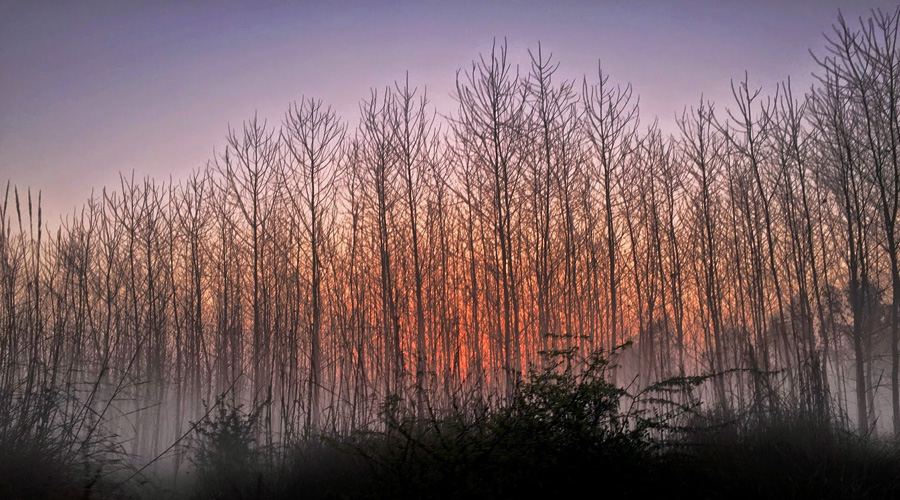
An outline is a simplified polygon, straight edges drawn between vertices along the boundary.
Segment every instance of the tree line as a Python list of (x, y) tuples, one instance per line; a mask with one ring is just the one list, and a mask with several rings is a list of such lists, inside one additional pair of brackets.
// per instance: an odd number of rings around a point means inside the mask
[[(711, 376), (699, 390), (708, 404), (728, 412), (811, 412), (870, 434), (876, 427), (900, 435), (900, 270), (897, 220), (900, 201), (900, 9), (851, 23), (840, 17), (815, 57), (816, 84), (801, 94), (787, 80), (767, 95), (744, 78), (732, 84), (734, 101), (722, 107), (703, 99), (680, 114), (674, 135), (640, 121), (637, 95), (602, 72), (579, 80), (559, 80), (557, 62), (538, 45), (520, 68), (501, 42), (456, 74), (455, 109), (444, 118), (430, 105), (425, 89), (410, 86), (408, 77), (360, 100), (358, 125), (352, 129), (328, 105), (309, 97), (293, 103), (278, 124), (254, 118), (228, 131), (225, 150), (178, 183), (122, 176), (119, 188), (98, 193), (50, 234), (38, 195), (7, 184), (0, 217), (0, 404), (10, 409), (0, 421), (5, 432), (20, 426), (59, 428), (80, 439), (104, 427), (119, 435), (127, 452), (153, 458), (187, 433), (212, 405), (226, 399), (258, 409), (265, 443), (276, 447), (322, 432), (377, 428), (404, 414), (424, 418), (446, 410), (503, 404), (530, 369), (544, 366), (554, 352), (586, 353), (632, 343), (616, 355), (612, 382), (638, 388), (670, 377)], [(64, 394), (62, 407), (41, 406), (40, 394)]]

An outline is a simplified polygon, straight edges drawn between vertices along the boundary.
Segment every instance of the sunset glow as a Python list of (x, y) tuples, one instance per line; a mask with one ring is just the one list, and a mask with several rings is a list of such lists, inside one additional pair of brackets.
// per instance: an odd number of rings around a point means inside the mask
[[(811, 416), (861, 439), (900, 437), (900, 63), (900, 13), (895, 4), (674, 2), (564, 2), (560, 5), (505, 1), (455, 4), (432, 2), (306, 6), (277, 2), (232, 5), (158, 3), (126, 8), (117, 2), (39, 7), (13, 1), (0, 7), (0, 175), (6, 182), (0, 203), (0, 408), (17, 408), (7, 419), (0, 410), (0, 437), (43, 432), (81, 450), (98, 434), (116, 445), (87, 456), (127, 456), (138, 477), (146, 470), (175, 477), (202, 453), (193, 444), (219, 408), (248, 409), (246, 435), (273, 464), (292, 446), (322, 436), (384, 431), (389, 443), (403, 422), (483, 421), (530, 401), (530, 389), (598, 378), (618, 391), (604, 418), (627, 431), (645, 424), (633, 409), (756, 422), (792, 415)], [(659, 424), (645, 432), (654, 439), (672, 430)]]

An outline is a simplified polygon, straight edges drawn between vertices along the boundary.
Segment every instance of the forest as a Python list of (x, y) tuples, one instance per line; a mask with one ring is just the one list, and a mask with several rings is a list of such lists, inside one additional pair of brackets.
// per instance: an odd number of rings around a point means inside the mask
[[(0, 206), (0, 446), (19, 457), (0, 464), (10, 478), (39, 482), (22, 469), (56, 458), (66, 467), (85, 471), (84, 498), (103, 481), (133, 482), (197, 473), (202, 439), (220, 433), (242, 436), (269, 463), (281, 463), (302, 446), (361, 435), (410, 436), (408, 423), (496, 415), (539, 387), (599, 387), (608, 424), (634, 430), (645, 420), (622, 417), (650, 412), (696, 423), (699, 414), (723, 422), (815, 421), (856, 443), (895, 442), (900, 433), (900, 61), (900, 9), (856, 21), (839, 18), (811, 54), (818, 66), (813, 87), (799, 90), (788, 80), (764, 92), (745, 73), (731, 83), (732, 103), (698, 102), (679, 113), (674, 134), (640, 116), (638, 95), (601, 69), (576, 81), (557, 77), (558, 59), (538, 44), (525, 54), (511, 54), (502, 39), (456, 74), (455, 109), (436, 110), (423, 87), (411, 87), (408, 76), (363, 98), (353, 128), (323, 101), (303, 96), (276, 123), (255, 117), (227, 130), (227, 146), (184, 179), (160, 180), (122, 173), (119, 187), (99, 189), (79, 210), (52, 224), (42, 211), (41, 192), (7, 182)], [(664, 436), (674, 424), (647, 429), (648, 436)], [(15, 479), (0, 482), (0, 492), (19, 489)]]

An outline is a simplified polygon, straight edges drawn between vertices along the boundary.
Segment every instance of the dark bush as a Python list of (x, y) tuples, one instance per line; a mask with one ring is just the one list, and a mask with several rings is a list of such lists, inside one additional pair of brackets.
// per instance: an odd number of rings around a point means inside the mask
[(208, 413), (195, 427), (197, 434), (193, 460), (195, 475), (195, 498), (263, 498), (265, 494), (264, 490), (262, 457), (255, 438), (259, 411), (244, 412), (242, 405), (223, 402), (218, 404), (215, 412)]
[[(0, 390), (0, 498), (51, 498), (55, 499), (120, 498), (128, 496), (122, 487), (109, 478), (124, 467), (113, 436), (103, 432), (96, 420), (102, 418), (88, 412), (84, 404), (74, 400), (63, 391), (45, 388), (36, 388), (32, 390)], [(94, 421), (86, 421), (85, 416), (91, 416)]]

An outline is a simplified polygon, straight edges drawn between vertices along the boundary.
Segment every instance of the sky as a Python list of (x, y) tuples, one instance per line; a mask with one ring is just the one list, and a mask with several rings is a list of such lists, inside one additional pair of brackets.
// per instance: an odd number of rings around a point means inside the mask
[(791, 77), (795, 93), (809, 89), (816, 66), (809, 50), (821, 55), (839, 9), (853, 20), (875, 8), (892, 11), (898, 4), (883, 0), (533, 1), (516, 0), (324, 1), (102, 1), (0, 0), (0, 182), (41, 191), (45, 212), (52, 220), (81, 207), (92, 191), (119, 186), (119, 173), (176, 182), (223, 150), (227, 131), (256, 115), (277, 126), (291, 102), (310, 96), (331, 105), (352, 128), (357, 123), (359, 100), (409, 74), (410, 84), (425, 88), (438, 113), (454, 115), (456, 105), (451, 96), (458, 71), (468, 70), (481, 53), (489, 53), (494, 40), (508, 40), (510, 60), (528, 72), (528, 49), (536, 50), (538, 43), (560, 63), (558, 78), (596, 79), (599, 62), (614, 84), (631, 83), (639, 98), (643, 125), (658, 117), (664, 130), (675, 133), (675, 115), (704, 98), (715, 101), (719, 111), (731, 106), (731, 83), (749, 74), (750, 84), (772, 94), (777, 83)]

